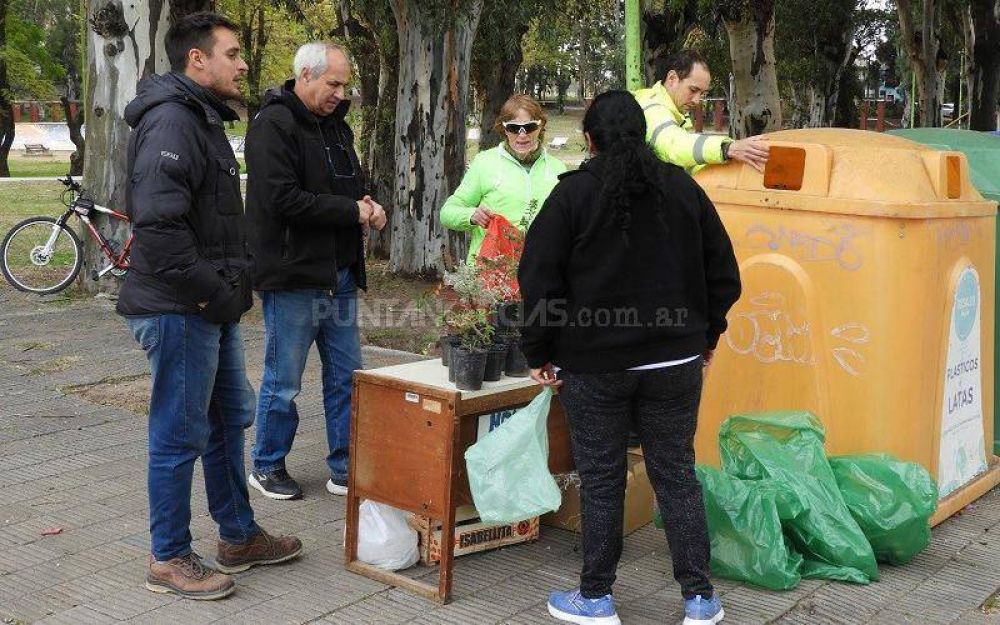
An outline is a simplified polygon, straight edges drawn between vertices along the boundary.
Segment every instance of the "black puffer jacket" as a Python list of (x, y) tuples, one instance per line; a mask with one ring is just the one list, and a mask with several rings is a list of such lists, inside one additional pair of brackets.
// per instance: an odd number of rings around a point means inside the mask
[(259, 290), (328, 289), (336, 287), (337, 268), (351, 267), (359, 289), (367, 288), (357, 202), (365, 193), (360, 163), (353, 147), (354, 136), (345, 119), (351, 101), (344, 100), (331, 114), (321, 118), (312, 114), (294, 93), (294, 81), (288, 81), (281, 87), (267, 91), (261, 110), (251, 123), (247, 134), (245, 151), (248, 169), (247, 214), (252, 225), (250, 243), (255, 262), (254, 288)]
[(715, 347), (727, 326), (726, 315), (741, 293), (739, 270), (731, 242), (717, 211), (703, 190), (679, 167), (658, 162), (658, 192), (634, 198), (627, 235), (601, 204), (607, 160), (600, 154), (573, 172), (563, 174), (527, 233), (517, 276), (525, 309), (521, 348), (532, 368), (551, 363), (576, 373), (603, 373), (696, 356)]
[[(179, 73), (151, 76), (140, 83), (136, 97), (125, 109), (125, 119), (133, 129), (128, 148), (129, 175), (125, 209), (133, 223), (134, 238), (129, 272), (119, 295), (117, 310), (124, 315), (166, 313), (199, 314), (213, 323), (236, 322), (252, 304), (242, 199), (240, 191), (239, 166), (224, 131), (223, 122), (239, 118), (210, 92)], [(209, 302), (202, 311), (197, 304)]]

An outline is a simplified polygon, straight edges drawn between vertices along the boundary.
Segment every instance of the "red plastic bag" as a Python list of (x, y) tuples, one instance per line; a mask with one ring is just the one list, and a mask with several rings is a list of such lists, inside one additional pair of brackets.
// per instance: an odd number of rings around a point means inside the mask
[(516, 279), (517, 269), (523, 248), (524, 236), (522, 232), (501, 215), (492, 215), (486, 230), (485, 237), (478, 253), (477, 262), (480, 267), (480, 274), (486, 288), (497, 293), (501, 301), (516, 301), (520, 299), (519, 287)]

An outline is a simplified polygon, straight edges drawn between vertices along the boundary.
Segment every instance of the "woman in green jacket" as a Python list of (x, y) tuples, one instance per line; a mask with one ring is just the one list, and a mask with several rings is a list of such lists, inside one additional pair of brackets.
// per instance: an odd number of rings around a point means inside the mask
[(497, 130), (504, 133), (505, 141), (496, 147), (479, 153), (473, 160), (460, 185), (441, 209), (440, 222), (449, 229), (472, 233), (467, 261), (472, 262), (476, 257), (485, 235), (485, 229), (494, 214), (501, 215), (524, 232), (567, 167), (560, 160), (548, 154), (543, 145), (544, 128), (547, 118), (541, 106), (529, 96), (518, 94), (513, 96), (504, 104), (498, 117)]

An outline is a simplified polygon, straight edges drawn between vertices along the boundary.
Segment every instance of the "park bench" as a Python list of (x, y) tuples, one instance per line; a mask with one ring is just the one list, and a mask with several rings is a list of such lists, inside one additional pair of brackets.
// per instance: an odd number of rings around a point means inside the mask
[(24, 144), (24, 150), (25, 156), (47, 156), (51, 155), (51, 150), (42, 144)]

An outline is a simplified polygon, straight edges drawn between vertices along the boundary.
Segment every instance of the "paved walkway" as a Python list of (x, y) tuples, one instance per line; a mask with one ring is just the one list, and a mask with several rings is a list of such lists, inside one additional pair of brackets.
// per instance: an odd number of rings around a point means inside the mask
[[(345, 571), (342, 566), (343, 500), (325, 493), (324, 440), (316, 358), (311, 358), (300, 405), (303, 418), (288, 467), (304, 486), (306, 498), (296, 502), (274, 502), (253, 494), (259, 521), (272, 532), (295, 533), (305, 542), (305, 555), (296, 563), (239, 574), (237, 594), (220, 602), (191, 602), (148, 592), (142, 586), (148, 546), (145, 470), (146, 424), (142, 414), (105, 405), (103, 397), (116, 396), (119, 404), (142, 407), (147, 363), (107, 301), (90, 299), (50, 300), (28, 299), (0, 285), (0, 587), (0, 622), (89, 623), (387, 623), (510, 624), (553, 623), (543, 606), (548, 590), (572, 586), (581, 561), (576, 536), (544, 526), (539, 542), (457, 559), (454, 603), (445, 607)], [(906, 567), (881, 567), (882, 581), (868, 586), (806, 580), (795, 590), (778, 594), (719, 579), (729, 624), (916, 623), (1000, 623), (1000, 618), (980, 609), (1000, 587), (1000, 493), (994, 491), (953, 519), (935, 529), (931, 546)], [(627, 625), (680, 623), (682, 611), (663, 536), (649, 525), (627, 537), (616, 589), (622, 619)], [(196, 478), (192, 530), (199, 553), (213, 555), (215, 531), (204, 504), (204, 489)], [(259, 326), (244, 328), (252, 381), (259, 381), (263, 334)], [(373, 367), (401, 361), (407, 356), (366, 349), (366, 363)], [(413, 576), (435, 576), (437, 570), (417, 567)], [(42, 535), (54, 527), (62, 530), (58, 535)]]

